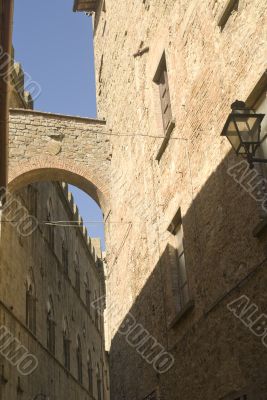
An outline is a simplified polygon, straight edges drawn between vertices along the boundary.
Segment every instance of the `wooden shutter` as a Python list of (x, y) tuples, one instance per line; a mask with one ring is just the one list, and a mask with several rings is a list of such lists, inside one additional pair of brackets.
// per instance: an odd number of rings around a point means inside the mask
[(159, 88), (161, 105), (163, 122), (164, 129), (165, 133), (172, 119), (171, 105), (170, 101), (170, 97), (168, 80), (168, 76), (167, 71), (166, 64), (165, 61), (162, 65), (162, 70), (160, 74), (159, 81)]

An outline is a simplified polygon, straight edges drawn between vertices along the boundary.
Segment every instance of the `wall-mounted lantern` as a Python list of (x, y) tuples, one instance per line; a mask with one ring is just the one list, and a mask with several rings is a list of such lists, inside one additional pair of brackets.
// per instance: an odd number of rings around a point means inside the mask
[(251, 168), (253, 168), (253, 163), (267, 163), (267, 159), (263, 158), (256, 158), (256, 152), (259, 148), (262, 142), (266, 138), (265, 134), (261, 140), (261, 123), (266, 114), (257, 114), (254, 110), (247, 108), (244, 102), (236, 100), (231, 106), (232, 111), (228, 117), (221, 134), (222, 136), (226, 136), (230, 142), (237, 155), (241, 155), (246, 158)]

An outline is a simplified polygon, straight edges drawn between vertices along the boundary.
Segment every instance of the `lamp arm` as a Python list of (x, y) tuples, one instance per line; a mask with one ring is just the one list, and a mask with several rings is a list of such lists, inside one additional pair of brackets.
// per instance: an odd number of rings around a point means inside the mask
[(260, 146), (262, 144), (265, 139), (266, 141), (267, 135), (267, 131), (263, 136), (262, 140), (260, 142)]

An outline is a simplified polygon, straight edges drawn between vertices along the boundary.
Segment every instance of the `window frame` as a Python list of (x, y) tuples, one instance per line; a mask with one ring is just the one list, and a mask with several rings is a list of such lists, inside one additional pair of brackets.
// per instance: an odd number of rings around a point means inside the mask
[(94, 388), (93, 370), (91, 354), (91, 353), (89, 350), (88, 357), (87, 367), (88, 377), (88, 389), (91, 396), (93, 396)]
[[(153, 79), (153, 82), (158, 86), (158, 90), (161, 110), (162, 122), (164, 134), (166, 135), (173, 120), (172, 113), (172, 109), (170, 93), (169, 78), (166, 56), (165, 51), (164, 51), (161, 57), (160, 61)], [(165, 121), (164, 116), (165, 112), (168, 108), (169, 112), (169, 116)], [(164, 83), (160, 82), (164, 79)]]
[[(162, 114), (158, 118), (158, 125), (161, 125), (163, 134), (163, 140), (159, 149), (156, 156), (156, 161), (160, 162), (161, 158), (165, 151), (169, 142), (172, 132), (175, 127), (176, 123), (173, 117), (172, 103), (171, 101), (169, 79), (168, 66), (166, 54), (165, 49), (161, 56), (159, 63), (158, 63), (156, 71), (152, 80), (155, 86), (155, 96), (157, 99), (157, 114)], [(170, 114), (170, 117), (167, 126), (164, 121), (163, 108), (161, 98), (159, 83), (160, 78), (162, 71), (165, 68), (166, 73), (165, 76), (167, 80), (167, 84), (168, 90), (167, 89)], [(157, 91), (157, 96), (156, 94)]]
[(219, 28), (220, 26), (221, 31), (223, 31), (227, 24), (227, 23), (231, 16), (234, 11), (236, 11), (237, 13), (239, 6), (239, 0), (227, 0), (227, 2), (219, 18), (218, 23)]
[(78, 334), (77, 339), (76, 357), (77, 359), (77, 379), (78, 381), (82, 386), (83, 382), (83, 369), (82, 352), (82, 348), (80, 336)]
[(53, 302), (51, 297), (50, 296), (49, 303), (49, 308), (47, 314), (47, 349), (55, 356), (56, 335), (56, 326), (54, 310)]
[[(169, 325), (171, 328), (175, 326), (178, 321), (194, 308), (194, 301), (191, 293), (189, 281), (187, 265), (184, 246), (184, 234), (183, 223), (181, 213), (181, 208), (179, 208), (167, 230), (172, 234), (172, 241), (175, 241), (175, 245), (174, 249), (171, 245), (173, 254), (168, 256), (169, 262), (169, 273), (172, 279), (175, 274), (176, 283), (177, 286), (174, 286), (174, 283), (173, 278), (171, 284), (172, 294), (171, 293), (172, 301), (173, 317)], [(182, 256), (184, 259), (184, 271), (185, 281), (181, 283), (181, 277), (180, 262), (179, 262)], [(182, 295), (184, 287), (188, 288), (187, 289), (187, 299)], [(180, 239), (178, 236), (179, 233)]]
[(36, 333), (36, 297), (34, 291), (33, 285), (31, 283), (28, 289), (27, 287), (26, 294), (26, 324), (30, 331), (35, 335)]
[(63, 356), (64, 366), (69, 372), (70, 370), (70, 347), (71, 341), (69, 337), (69, 335), (68, 322), (66, 316), (64, 319), (64, 325), (65, 325), (63, 329)]

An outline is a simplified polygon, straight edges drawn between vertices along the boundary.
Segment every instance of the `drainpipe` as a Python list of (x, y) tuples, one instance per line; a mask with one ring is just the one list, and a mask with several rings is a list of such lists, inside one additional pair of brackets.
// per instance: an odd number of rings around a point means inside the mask
[[(14, 0), (0, 0), (0, 72), (1, 70), (0, 79), (0, 188), (7, 188), (8, 178), (8, 132), (9, 110), (9, 83), (11, 66), (12, 36), (13, 14), (14, 4)], [(4, 53), (5, 56), (1, 57)]]

